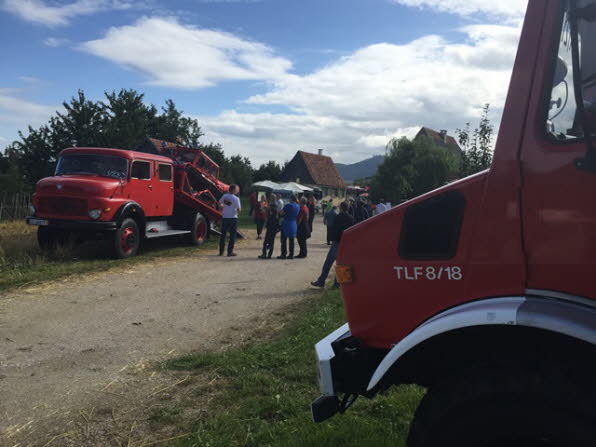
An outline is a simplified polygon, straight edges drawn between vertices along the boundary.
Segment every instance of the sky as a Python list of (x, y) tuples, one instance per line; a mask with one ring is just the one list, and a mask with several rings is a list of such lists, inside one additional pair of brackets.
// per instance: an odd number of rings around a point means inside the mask
[(201, 141), (220, 143), (227, 155), (242, 154), (256, 166), (269, 160), (281, 162), (291, 159), (297, 150), (315, 152), (320, 148), (337, 162), (352, 163), (382, 153), (392, 137), (413, 137), (422, 125), (452, 133), (469, 122), (476, 125), (485, 102), (491, 104), (490, 121), (498, 128), (527, 0), (56, 0), (0, 0), (0, 150), (19, 137), (17, 132), (41, 126), (81, 88), (91, 100), (102, 100), (105, 92), (134, 89), (145, 94), (145, 101), (160, 107), (170, 98), (185, 114), (197, 119), (205, 135)]

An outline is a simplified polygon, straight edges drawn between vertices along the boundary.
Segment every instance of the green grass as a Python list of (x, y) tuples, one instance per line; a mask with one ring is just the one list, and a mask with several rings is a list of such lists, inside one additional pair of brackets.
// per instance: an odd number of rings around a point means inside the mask
[(249, 228), (252, 229), (256, 229), (256, 225), (252, 216), (249, 216), (250, 207), (249, 198), (247, 197), (241, 197), (241, 211), (238, 217), (238, 227), (241, 229), (245, 229)]
[(218, 379), (218, 385), (203, 391), (212, 394), (207, 411), (192, 427), (178, 427), (181, 433), (192, 431), (192, 435), (173, 444), (179, 446), (223, 447), (236, 446), (323, 447), (404, 446), (411, 417), (425, 390), (415, 386), (402, 386), (372, 400), (361, 398), (343, 415), (338, 415), (319, 425), (311, 421), (309, 403), (319, 395), (314, 350), (315, 343), (344, 322), (344, 314), (339, 293), (330, 291), (307, 301), (291, 311), (292, 319), (280, 333), (264, 341), (218, 353), (206, 352), (187, 356), (167, 362), (165, 368), (192, 371)]
[(36, 236), (36, 227), (30, 226), (21, 221), (0, 222), (0, 291), (12, 288), (32, 285), (49, 280), (53, 280), (83, 273), (104, 271), (114, 267), (127, 266), (160, 259), (195, 255), (204, 247), (213, 246), (217, 237), (212, 236), (209, 242), (200, 247), (192, 246), (182, 238), (172, 237), (143, 241), (139, 256), (127, 259), (112, 259), (109, 247), (106, 242), (87, 243), (77, 248), (65, 248), (56, 250), (49, 254), (41, 252), (37, 245)]

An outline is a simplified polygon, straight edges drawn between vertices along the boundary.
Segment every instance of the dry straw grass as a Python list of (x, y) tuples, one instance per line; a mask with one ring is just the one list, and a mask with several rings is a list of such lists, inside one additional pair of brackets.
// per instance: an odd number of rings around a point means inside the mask
[(16, 220), (12, 221), (0, 221), (0, 260), (3, 259), (6, 261), (35, 257), (40, 255), (36, 240), (36, 227), (28, 225), (23, 220)]

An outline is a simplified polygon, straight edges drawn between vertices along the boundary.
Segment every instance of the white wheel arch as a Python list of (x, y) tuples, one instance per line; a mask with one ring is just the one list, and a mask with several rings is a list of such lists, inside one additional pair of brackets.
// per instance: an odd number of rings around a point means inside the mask
[(527, 296), (491, 298), (470, 302), (447, 310), (427, 320), (399, 342), (393, 346), (376, 369), (369, 382), (367, 389), (370, 390), (376, 386), (395, 363), (408, 352), (423, 342), (441, 334), (463, 328), (487, 325), (514, 325), (544, 329), (576, 338), (596, 345), (596, 308), (584, 304), (596, 306), (596, 302), (584, 299), (562, 300), (560, 295), (538, 298)]

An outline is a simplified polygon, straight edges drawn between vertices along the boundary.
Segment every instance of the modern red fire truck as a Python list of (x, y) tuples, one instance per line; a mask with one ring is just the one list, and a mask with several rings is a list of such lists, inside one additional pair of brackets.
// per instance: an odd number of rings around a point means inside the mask
[(339, 249), (336, 273), (340, 282), (348, 322), (316, 345), (322, 396), (311, 405), (317, 423), (347, 409), (358, 396), (372, 397), (394, 385), (414, 383), (428, 388), (410, 425), (409, 447), (448, 446), (596, 446), (596, 159), (593, 139), (596, 119), (596, 1), (529, 0), (491, 168), (406, 202), (345, 231)]
[(219, 168), (202, 150), (164, 144), (155, 151), (163, 155), (128, 150), (101, 148), (67, 148), (59, 154), (55, 175), (38, 181), (32, 200), (33, 215), (27, 218), (27, 224), (38, 225), (38, 241), (41, 248), (50, 249), (69, 240), (109, 237), (116, 256), (121, 258), (133, 256), (137, 253), (142, 239), (187, 234), (192, 244), (201, 245), (208, 236), (211, 224), (219, 221), (222, 217), (218, 202), (223, 192), (227, 191), (228, 185), (219, 181)]

